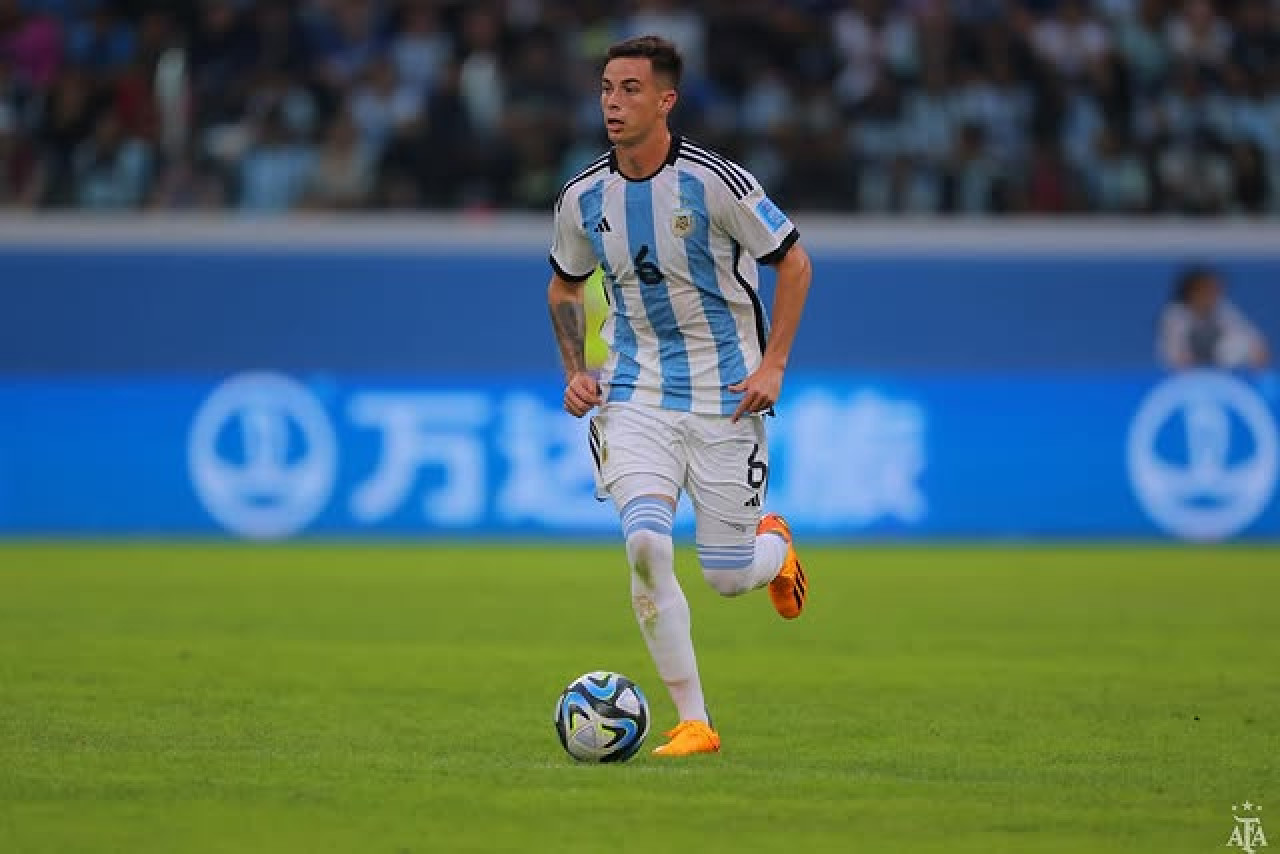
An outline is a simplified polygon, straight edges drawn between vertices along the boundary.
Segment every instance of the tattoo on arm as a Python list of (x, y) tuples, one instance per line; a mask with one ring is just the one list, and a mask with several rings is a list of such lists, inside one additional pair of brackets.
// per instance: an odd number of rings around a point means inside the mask
[(585, 310), (582, 304), (571, 301), (562, 301), (551, 305), (551, 319), (562, 363), (567, 377), (586, 371), (585, 354)]

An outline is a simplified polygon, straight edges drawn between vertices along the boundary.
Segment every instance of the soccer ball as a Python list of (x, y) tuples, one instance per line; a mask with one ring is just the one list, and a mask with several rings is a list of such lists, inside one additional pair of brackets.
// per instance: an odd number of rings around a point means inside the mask
[(621, 674), (605, 671), (593, 671), (578, 677), (567, 686), (556, 703), (553, 721), (560, 743), (572, 758), (584, 762), (622, 762), (638, 753), (648, 733), (650, 717), (649, 705), (639, 686)]

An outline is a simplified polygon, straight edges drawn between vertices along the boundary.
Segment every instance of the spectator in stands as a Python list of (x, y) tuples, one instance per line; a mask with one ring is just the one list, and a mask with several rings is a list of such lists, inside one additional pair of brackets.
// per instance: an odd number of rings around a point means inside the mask
[(1111, 37), (1108, 30), (1093, 14), (1086, 0), (1062, 0), (1054, 11), (1041, 18), (1032, 30), (1032, 42), (1036, 53), (1060, 75), (1069, 80), (1076, 80), (1083, 76), (1089, 67), (1103, 58), (1111, 48)]
[(506, 87), (502, 71), (501, 52), (501, 22), (493, 10), (480, 6), (467, 9), (464, 15), (458, 85), (467, 113), (469, 123), (479, 141), (486, 141), (500, 133), (505, 105)]
[(159, 164), (146, 207), (153, 210), (170, 211), (208, 211), (225, 207), (228, 202), (228, 190), (226, 178), (213, 158), (201, 155), (189, 147), (169, 153)]
[(326, 129), (311, 176), (305, 199), (306, 207), (335, 210), (358, 210), (364, 208), (370, 200), (374, 182), (374, 168), (377, 160), (374, 146), (362, 138), (349, 110), (343, 109), (335, 115)]
[(258, 0), (253, 4), (250, 33), (252, 64), (257, 69), (283, 72), (304, 83), (310, 82), (314, 54), (301, 18), (294, 10), (290, 0)]
[(1246, 367), (1261, 369), (1269, 363), (1268, 347), (1260, 332), (1225, 296), (1221, 279), (1214, 270), (1204, 267), (1193, 267), (1180, 274), (1174, 286), (1173, 293), (1160, 318), (1158, 345), (1159, 354), (1166, 367), (1177, 370), (1208, 367), (1231, 369)]
[[(480, 3), (398, 0), (0, 0), (0, 68), (8, 150), (21, 152), (24, 199), (34, 189), (40, 206), (79, 205), (71, 153), (92, 134), (102, 111), (114, 113), (126, 138), (148, 147), (160, 158), (148, 181), (176, 186), (259, 170), (264, 153), (252, 143), (266, 113), (279, 110), (294, 147), (321, 144), (337, 112), (354, 104), (357, 124), (382, 149), (375, 166), (371, 206), (454, 208), (535, 204), (553, 174), (565, 179), (599, 146), (597, 95), (581, 66), (599, 63), (603, 48), (632, 30), (662, 33), (679, 42), (688, 60), (680, 124), (764, 176), (787, 207), (896, 212), (1116, 210), (1205, 215), (1280, 215), (1280, 27), (1273, 0), (862, 0), (789, 2), (726, 0), (687, 5), (667, 0)], [(190, 144), (172, 133), (178, 115), (190, 117)], [(150, 186), (144, 196), (188, 198), (188, 192)], [(981, 145), (961, 145), (965, 126), (979, 128)], [(993, 199), (986, 200), (989, 169), (1000, 176)], [(969, 163), (963, 183), (955, 180), (957, 157)], [(1137, 163), (1148, 176), (1144, 197)], [(333, 159), (314, 168), (343, 168)]]
[(1120, 22), (1117, 27), (1117, 54), (1122, 60), (1129, 73), (1135, 90), (1144, 95), (1154, 92), (1165, 78), (1170, 62), (1169, 49), (1164, 32), (1164, 22), (1166, 14), (1166, 0), (1139, 0), (1135, 15)]
[(245, 12), (231, 0), (207, 0), (201, 6), (190, 40), (189, 58), (191, 66), (189, 82), (198, 112), (198, 121), (205, 126), (219, 126), (228, 121), (235, 121), (243, 109), (249, 82), (249, 73), (255, 59), (254, 37)]
[(389, 50), (400, 79), (425, 95), (435, 88), (451, 58), (451, 45), (447, 34), (442, 28), (436, 6), (428, 0), (410, 0), (405, 5), (398, 32), (393, 36)]
[(1025, 186), (1012, 188), (1022, 194), (1015, 208), (1029, 214), (1058, 215), (1078, 212), (1081, 206), (1079, 202), (1079, 187), (1056, 139), (1040, 140), (1033, 148)]
[(1184, 0), (1181, 10), (1168, 21), (1166, 35), (1172, 56), (1175, 62), (1187, 64), (1204, 73), (1214, 75), (1220, 73), (1227, 60), (1232, 45), (1233, 33), (1227, 22), (1217, 15), (1211, 0)]
[(980, 124), (966, 124), (961, 127), (957, 137), (955, 149), (947, 172), (944, 210), (965, 215), (990, 213), (1004, 207), (1003, 188), (999, 167), (989, 155), (985, 131)]
[(258, 122), (254, 141), (242, 160), (239, 187), (239, 207), (244, 211), (254, 213), (278, 213), (294, 209), (302, 199), (312, 180), (316, 159), (315, 149), (300, 137), (289, 125), (282, 109), (277, 107), (269, 110)]
[(401, 80), (396, 66), (390, 57), (380, 57), (370, 62), (362, 73), (360, 81), (350, 89), (349, 106), (351, 117), (359, 131), (363, 145), (372, 151), (380, 153), (385, 147), (389, 139), (401, 128), (417, 123), (422, 116), (424, 107), (422, 90)]
[(140, 206), (147, 194), (151, 175), (153, 154), (150, 145), (140, 138), (127, 136), (117, 115), (107, 111), (99, 117), (92, 136), (78, 145), (73, 155), (73, 175), (75, 199), (81, 208), (93, 210), (122, 209), (134, 209)]
[(1274, 70), (1280, 53), (1280, 17), (1273, 13), (1266, 0), (1243, 0), (1237, 7), (1234, 39), (1230, 52), (1233, 61), (1248, 75), (1261, 77)]
[(32, 131), (40, 151), (39, 158), (44, 179), (40, 200), (41, 204), (55, 207), (75, 205), (76, 200), (72, 170), (72, 158), (77, 147), (91, 135), (99, 117), (109, 106), (105, 96), (93, 87), (87, 75), (74, 68), (63, 69), (48, 92), (39, 99), (38, 118)]
[(1271, 185), (1271, 178), (1265, 166), (1264, 152), (1261, 147), (1251, 141), (1243, 141), (1235, 144), (1232, 150), (1236, 180), (1235, 195), (1237, 203), (1236, 211), (1243, 214), (1258, 215), (1267, 213), (1269, 201), (1276, 194)]
[(64, 51), (64, 35), (59, 21), (48, 15), (26, 10), (20, 0), (0, 0), (0, 61), (9, 64), (19, 84), (38, 91), (48, 88), (57, 76), (62, 64)]
[(135, 56), (136, 40), (134, 29), (122, 19), (114, 2), (103, 2), (85, 18), (75, 19), (67, 34), (67, 51), (69, 60), (83, 68), (98, 74), (110, 76), (120, 72), (129, 66)]
[(1145, 213), (1150, 207), (1152, 196), (1150, 178), (1146, 166), (1127, 138), (1113, 128), (1105, 126), (1099, 131), (1096, 141), (1094, 156), (1086, 162), (1085, 173), (1090, 199), (1095, 209), (1106, 213), (1131, 214)]
[[(17, 110), (0, 97), (0, 208), (33, 208), (41, 196), (42, 172), (34, 146), (21, 134)], [(0, 95), (3, 91), (3, 66), (0, 66)]]
[(1184, 214), (1204, 216), (1226, 213), (1233, 208), (1234, 185), (1231, 162), (1220, 140), (1207, 130), (1201, 130), (1189, 138), (1179, 137), (1161, 150), (1156, 161), (1156, 173), (1162, 196), (1164, 209)]
[(382, 36), (383, 27), (382, 4), (374, 0), (335, 0), (329, 3), (312, 5), (313, 14), (309, 24), (309, 41), (318, 58), (318, 73), (323, 82), (335, 92), (340, 92), (361, 78), (368, 67), (385, 53), (387, 46)]

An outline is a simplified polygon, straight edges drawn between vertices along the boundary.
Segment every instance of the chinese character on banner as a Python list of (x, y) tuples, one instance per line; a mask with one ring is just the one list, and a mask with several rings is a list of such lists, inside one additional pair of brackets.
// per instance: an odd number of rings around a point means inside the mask
[(507, 462), (508, 471), (497, 492), (496, 507), (499, 518), (508, 523), (530, 522), (550, 527), (593, 528), (616, 526), (617, 520), (610, 506), (596, 501), (594, 480), (587, 438), (587, 421), (568, 417), (561, 409), (546, 404), (539, 398), (529, 394), (513, 393), (506, 397), (501, 406), (501, 422), (496, 434), (498, 449)]
[(814, 526), (867, 525), (888, 520), (912, 524), (921, 521), (927, 513), (926, 499), (918, 483), (926, 464), (926, 419), (921, 407), (911, 401), (895, 401), (871, 391), (861, 391), (846, 399), (821, 391), (810, 391), (787, 403), (784, 415), (772, 424), (774, 456), (783, 463), (777, 468), (778, 480), (770, 486), (770, 503)]
[(349, 406), (352, 424), (381, 432), (381, 451), (376, 468), (366, 481), (358, 486), (351, 498), (351, 510), (358, 520), (372, 524), (388, 518), (409, 499), (424, 470), (431, 470), (441, 483), (422, 498), (422, 510), (427, 521), (444, 526), (457, 527), (483, 523), (486, 507), (486, 458), (485, 429), (491, 417), (492, 402), (486, 394), (473, 393), (366, 393), (354, 395)]

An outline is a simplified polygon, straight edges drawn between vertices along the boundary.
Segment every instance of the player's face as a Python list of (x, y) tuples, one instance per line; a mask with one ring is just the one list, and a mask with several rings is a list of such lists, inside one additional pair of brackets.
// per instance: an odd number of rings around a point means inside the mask
[(665, 77), (655, 75), (650, 60), (645, 58), (615, 58), (606, 64), (601, 83), (601, 106), (608, 137), (615, 145), (635, 144), (645, 140), (654, 129), (661, 126), (675, 101), (676, 92), (665, 83)]
[(1221, 297), (1221, 286), (1215, 278), (1205, 277), (1199, 281), (1192, 291), (1188, 302), (1191, 308), (1195, 313), (1206, 316), (1211, 315), (1216, 308)]

